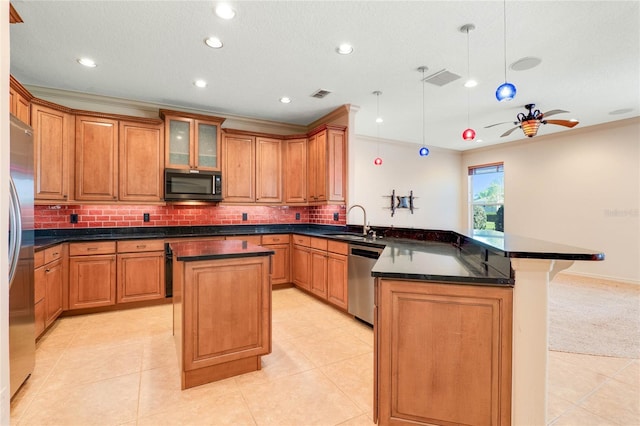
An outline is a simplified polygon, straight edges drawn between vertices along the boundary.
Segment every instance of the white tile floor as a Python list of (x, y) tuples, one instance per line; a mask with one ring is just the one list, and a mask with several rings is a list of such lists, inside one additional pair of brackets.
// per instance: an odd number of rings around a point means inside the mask
[[(38, 341), (35, 372), (11, 403), (11, 425), (223, 425), (372, 425), (372, 387), (373, 338), (371, 329), (297, 289), (274, 290), (273, 299), (273, 353), (264, 357), (262, 370), (184, 391), (180, 390), (177, 359), (171, 331), (172, 305), (62, 318)], [(640, 360), (549, 352), (550, 368), (548, 403), (548, 421), (554, 425), (640, 425)]]

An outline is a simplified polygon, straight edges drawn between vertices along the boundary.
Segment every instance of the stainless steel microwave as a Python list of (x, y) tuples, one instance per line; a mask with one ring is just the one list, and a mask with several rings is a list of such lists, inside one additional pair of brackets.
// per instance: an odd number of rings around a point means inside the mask
[(173, 169), (165, 169), (165, 201), (222, 201), (222, 185), (221, 172), (217, 171), (191, 170)]

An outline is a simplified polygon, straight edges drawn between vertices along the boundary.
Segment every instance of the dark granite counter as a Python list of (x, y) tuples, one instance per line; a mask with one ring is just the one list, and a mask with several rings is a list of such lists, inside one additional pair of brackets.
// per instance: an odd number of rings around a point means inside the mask
[(177, 260), (187, 262), (205, 260), (211, 260), (248, 257), (265, 256), (273, 255), (274, 251), (264, 247), (252, 244), (239, 240), (221, 240), (217, 241), (205, 241), (181, 242), (171, 243), (171, 248)]

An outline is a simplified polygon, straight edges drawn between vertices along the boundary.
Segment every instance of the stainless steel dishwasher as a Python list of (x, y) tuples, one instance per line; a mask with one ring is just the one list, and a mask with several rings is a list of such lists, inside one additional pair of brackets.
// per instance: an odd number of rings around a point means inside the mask
[(348, 264), (348, 312), (358, 318), (372, 325), (373, 325), (374, 297), (374, 279), (371, 275), (372, 268), (382, 252), (383, 248), (350, 243), (349, 247)]

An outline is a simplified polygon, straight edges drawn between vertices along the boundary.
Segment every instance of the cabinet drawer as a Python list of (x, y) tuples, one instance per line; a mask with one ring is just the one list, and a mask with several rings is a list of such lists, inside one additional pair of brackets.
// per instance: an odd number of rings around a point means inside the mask
[(58, 259), (61, 258), (62, 252), (62, 245), (56, 245), (56, 246), (48, 248), (44, 250), (44, 263), (46, 264)]
[(37, 268), (45, 264), (45, 256), (44, 254), (45, 250), (42, 250), (34, 252), (34, 267)]
[(311, 238), (307, 236), (297, 235), (293, 235), (293, 240), (294, 244), (310, 247), (310, 240)]
[(69, 249), (69, 255), (72, 256), (95, 255), (100, 254), (114, 254), (116, 251), (116, 241), (110, 241), (108, 242), (98, 242), (76, 243), (71, 243)]
[(164, 240), (160, 239), (155, 239), (151, 240), (135, 240), (117, 241), (117, 247), (118, 253), (137, 252), (162, 251), (164, 250)]
[(327, 244), (327, 251), (339, 254), (346, 255), (348, 254), (348, 243), (333, 241), (334, 240), (329, 240)]
[(290, 242), (290, 238), (288, 234), (275, 234), (273, 235), (263, 235), (262, 238), (262, 245), (277, 244), (286, 244)]
[(310, 246), (315, 249), (327, 251), (327, 242), (328, 240), (321, 238), (310, 238)]

